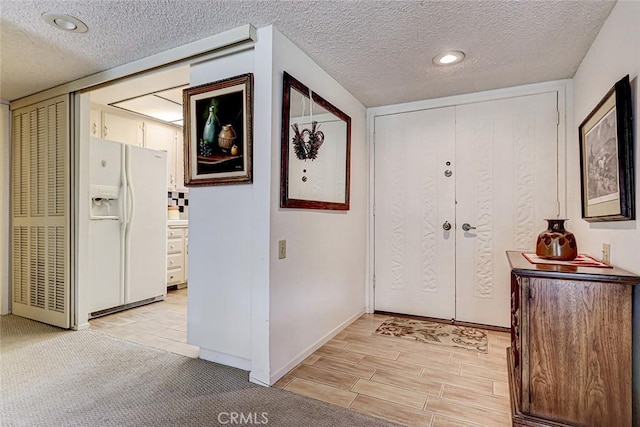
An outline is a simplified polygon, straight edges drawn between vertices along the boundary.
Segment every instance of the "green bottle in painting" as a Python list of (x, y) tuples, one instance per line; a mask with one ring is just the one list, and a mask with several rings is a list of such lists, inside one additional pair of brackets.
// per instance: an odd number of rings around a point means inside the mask
[(204, 142), (211, 146), (213, 145), (216, 133), (215, 130), (215, 120), (214, 107), (213, 105), (209, 107), (209, 114), (204, 126), (203, 133), (203, 138)]

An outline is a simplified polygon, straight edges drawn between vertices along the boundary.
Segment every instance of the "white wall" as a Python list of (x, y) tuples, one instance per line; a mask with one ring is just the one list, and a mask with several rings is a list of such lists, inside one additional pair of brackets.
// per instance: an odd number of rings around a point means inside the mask
[[(366, 238), (368, 186), (367, 182), (368, 170), (366, 134), (366, 108), (291, 42), (276, 30), (273, 30), (273, 118), (271, 156), (271, 182), (270, 329), (270, 365), (271, 384), (341, 329), (365, 311)], [(346, 212), (291, 209), (279, 209), (280, 193), (280, 152), (283, 76), (285, 70), (351, 117), (351, 175), (350, 210)], [(287, 240), (287, 258), (282, 260), (277, 259), (277, 246), (280, 239)]]
[(617, 3), (585, 57), (574, 78), (574, 117), (572, 129), (573, 134), (569, 141), (567, 154), (568, 192), (568, 213), (571, 220), (567, 225), (570, 230), (575, 233), (580, 251), (600, 257), (603, 243), (611, 243), (611, 262), (617, 266), (640, 274), (640, 228), (637, 221), (589, 223), (581, 219), (579, 144), (577, 131), (580, 124), (612, 86), (625, 75), (629, 74), (632, 81), (633, 101), (635, 154), (636, 217), (640, 216), (640, 175), (639, 136), (640, 120), (638, 100), (640, 93), (640, 83), (638, 79), (640, 72), (640, 33), (637, 29), (640, 18), (640, 2), (622, 1)]
[[(576, 235), (580, 251), (599, 256), (603, 243), (611, 243), (611, 263), (640, 275), (640, 228), (637, 221), (589, 223), (581, 219), (580, 175), (578, 127), (583, 120), (613, 85), (626, 74), (630, 75), (632, 91), (632, 107), (634, 122), (635, 168), (636, 218), (640, 217), (640, 106), (637, 101), (640, 97), (640, 33), (637, 26), (640, 21), (640, 1), (619, 1), (614, 8), (588, 52), (574, 77), (574, 109), (573, 136), (569, 141), (567, 155), (569, 217), (573, 226), (572, 230)], [(636, 424), (640, 418), (640, 286), (635, 286), (634, 318), (634, 415)]]
[(10, 212), (9, 208), (10, 180), (10, 113), (9, 106), (5, 104), (0, 104), (0, 207), (0, 248), (0, 314), (4, 315), (10, 313), (10, 296), (11, 294), (9, 278), (9, 222)]
[[(268, 205), (270, 178), (269, 148), (270, 144), (270, 115), (261, 108), (265, 103), (259, 72), (270, 66), (254, 67), (255, 53), (252, 49), (190, 66), (190, 85), (195, 86), (242, 74), (256, 71), (254, 97), (253, 184), (194, 187), (190, 188), (189, 252), (188, 342), (201, 347), (201, 358), (253, 371), (252, 362), (252, 321), (267, 325), (266, 308), (260, 312), (251, 298), (256, 294), (268, 295), (268, 226), (265, 221), (269, 214)], [(270, 100), (270, 91), (265, 97)], [(262, 318), (256, 318), (258, 311)], [(269, 304), (267, 299), (262, 304)]]
[[(303, 358), (364, 311), (367, 187), (367, 154), (365, 130), (365, 108), (301, 51), (271, 26), (258, 30), (258, 39), (253, 49), (194, 65), (190, 72), (190, 85), (194, 86), (249, 72), (254, 72), (253, 121), (253, 184), (194, 187), (190, 189), (190, 217), (188, 341), (201, 347), (201, 358), (250, 370), (250, 381), (271, 385)], [(352, 117), (351, 211), (347, 212), (279, 210), (282, 76), (285, 69)], [(288, 246), (287, 260), (277, 260), (277, 242), (286, 238)]]

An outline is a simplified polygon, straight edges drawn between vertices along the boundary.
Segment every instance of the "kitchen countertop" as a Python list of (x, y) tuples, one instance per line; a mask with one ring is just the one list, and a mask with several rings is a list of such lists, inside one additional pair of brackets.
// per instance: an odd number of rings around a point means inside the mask
[(188, 225), (188, 220), (180, 219), (178, 220), (169, 220), (167, 221), (167, 225), (170, 227), (187, 227)]

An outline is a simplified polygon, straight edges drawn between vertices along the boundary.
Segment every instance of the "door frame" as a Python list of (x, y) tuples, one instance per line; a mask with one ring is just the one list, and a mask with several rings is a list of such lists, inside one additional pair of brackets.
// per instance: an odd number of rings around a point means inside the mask
[(367, 243), (366, 266), (365, 307), (365, 313), (373, 313), (375, 306), (375, 209), (375, 118), (381, 116), (404, 113), (415, 111), (468, 104), (552, 92), (556, 92), (558, 101), (558, 126), (557, 130), (558, 156), (557, 160), (559, 213), (561, 217), (565, 216), (567, 203), (566, 192), (566, 142), (572, 129), (567, 127), (568, 115), (572, 114), (573, 108), (571, 101), (573, 89), (573, 80), (566, 79), (474, 93), (414, 102), (369, 108), (367, 112), (367, 152), (369, 164), (369, 188), (367, 226)]

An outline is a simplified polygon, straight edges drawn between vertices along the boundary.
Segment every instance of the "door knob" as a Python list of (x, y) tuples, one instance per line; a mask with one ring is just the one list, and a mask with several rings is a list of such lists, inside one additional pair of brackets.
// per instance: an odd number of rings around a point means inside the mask
[(468, 223), (465, 223), (462, 225), (462, 229), (465, 231), (475, 230), (477, 228), (472, 226)]
[(451, 225), (448, 221), (445, 221), (442, 226), (443, 230), (447, 231), (451, 230), (452, 226)]

